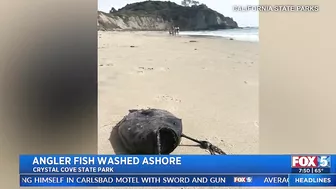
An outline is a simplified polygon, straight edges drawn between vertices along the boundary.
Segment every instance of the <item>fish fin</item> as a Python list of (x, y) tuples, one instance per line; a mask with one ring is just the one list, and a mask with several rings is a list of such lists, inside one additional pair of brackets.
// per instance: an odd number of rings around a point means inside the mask
[(137, 109), (131, 109), (130, 108), (129, 113), (132, 113), (138, 111)]

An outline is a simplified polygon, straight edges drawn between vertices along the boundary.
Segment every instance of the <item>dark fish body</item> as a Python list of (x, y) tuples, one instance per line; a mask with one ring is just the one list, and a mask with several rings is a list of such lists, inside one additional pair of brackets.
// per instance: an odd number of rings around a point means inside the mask
[(118, 128), (118, 133), (124, 146), (129, 153), (136, 154), (170, 154), (179, 144), (181, 140), (182, 132), (182, 120), (178, 118), (171, 113), (165, 110), (155, 109), (143, 109), (141, 110), (130, 110), (128, 115), (127, 115), (116, 125)]

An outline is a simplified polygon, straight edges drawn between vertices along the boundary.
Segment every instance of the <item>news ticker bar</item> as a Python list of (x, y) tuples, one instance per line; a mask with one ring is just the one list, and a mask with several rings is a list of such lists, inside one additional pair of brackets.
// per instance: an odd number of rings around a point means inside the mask
[(137, 175), (123, 175), (119, 176), (115, 175), (114, 176), (102, 175), (29, 175), (20, 175), (20, 186), (23, 187), (94, 187), (140, 186), (154, 186), (187, 187), (196, 186), (200, 187), (205, 186), (220, 186), (263, 187), (317, 187), (336, 186), (336, 175), (308, 174), (297, 174), (295, 175), (216, 175), (199, 175), (195, 176), (171, 175), (167, 176)]
[(307, 174), (322, 173), (335, 173), (336, 163), (336, 155), (311, 155), (307, 156), (289, 155), (234, 155), (220, 156), (198, 155), (184, 155), (178, 156), (174, 155), (162, 156), (149, 156), (103, 155), (21, 155), (19, 160), (20, 164), (19, 173), (61, 173), (65, 174), (72, 173), (99, 173), (103, 174), (120, 173), (127, 173), (131, 174), (144, 173), (172, 173), (170, 174), (179, 173), (183, 174), (194, 173), (205, 174), (209, 173), (234, 174), (251, 174), (255, 173), (266, 174), (276, 174), (303, 173)]

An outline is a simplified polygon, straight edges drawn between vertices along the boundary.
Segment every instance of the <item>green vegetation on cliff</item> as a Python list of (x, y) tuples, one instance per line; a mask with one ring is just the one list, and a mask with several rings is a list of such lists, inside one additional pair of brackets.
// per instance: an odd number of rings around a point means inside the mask
[(130, 22), (128, 18), (133, 17), (144, 17), (148, 18), (149, 17), (160, 22), (168, 23), (171, 25), (179, 26), (181, 30), (207, 30), (224, 29), (237, 28), (238, 24), (231, 18), (223, 15), (209, 8), (205, 5), (196, 3), (190, 6), (182, 6), (172, 2), (166, 1), (143, 1), (145, 2), (140, 2), (129, 4), (122, 8), (118, 10), (112, 8), (109, 14), (104, 14), (113, 18), (119, 17), (123, 19), (124, 23)]

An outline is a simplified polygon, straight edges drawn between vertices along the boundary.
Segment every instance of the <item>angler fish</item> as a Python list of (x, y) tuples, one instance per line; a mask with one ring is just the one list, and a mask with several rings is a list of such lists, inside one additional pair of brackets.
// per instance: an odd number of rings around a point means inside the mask
[(182, 137), (186, 138), (200, 144), (200, 147), (204, 148), (209, 150), (211, 154), (225, 154), (224, 152), (215, 146), (210, 143), (206, 141), (200, 141), (193, 138), (187, 136), (182, 133), (182, 120), (171, 113), (165, 110), (157, 109), (142, 109), (138, 110), (134, 109), (133, 110), (129, 110), (129, 114), (124, 117), (116, 126), (118, 127), (118, 134), (121, 141), (123, 145), (129, 153), (134, 154), (169, 154), (173, 152), (180, 143)]

